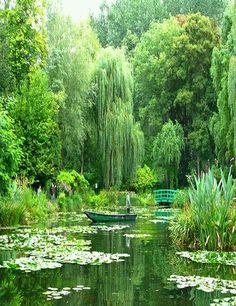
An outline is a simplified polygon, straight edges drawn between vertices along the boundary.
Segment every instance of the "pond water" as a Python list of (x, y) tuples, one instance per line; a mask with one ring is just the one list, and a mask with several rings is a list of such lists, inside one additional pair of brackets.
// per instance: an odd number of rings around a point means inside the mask
[[(27, 272), (18, 270), (4, 268), (0, 269), (0, 305), (25, 306), (40, 305), (103, 306), (136, 306), (140, 305), (151, 306), (181, 306), (186, 305), (209, 306), (213, 299), (224, 295), (219, 292), (204, 292), (193, 287), (189, 288), (178, 289), (175, 284), (167, 280), (172, 275), (194, 275), (232, 280), (236, 279), (236, 267), (213, 264), (198, 264), (176, 255), (176, 250), (169, 240), (168, 222), (160, 222), (154, 223), (155, 216), (153, 212), (140, 213), (136, 223), (127, 223), (128, 227), (114, 229), (114, 224), (98, 225), (93, 224), (83, 216), (70, 218), (66, 217), (51, 222), (50, 227), (58, 228), (63, 225), (63, 230), (58, 231), (65, 236), (72, 235), (74, 239), (90, 241), (90, 252), (94, 251), (115, 254), (129, 254), (121, 258), (124, 261), (115, 261), (98, 265), (88, 264), (83, 265), (67, 263), (58, 268)], [(0, 250), (0, 256), (1, 262), (25, 255), (23, 250), (15, 252), (14, 248), (9, 250)], [(83, 233), (73, 231), (69, 234), (67, 230), (75, 225), (85, 226), (94, 230), (91, 234), (88, 230)], [(56, 299), (46, 293), (51, 291), (57, 292), (61, 290), (68, 291), (63, 295), (55, 294)], [(0, 235), (11, 234), (10, 230), (1, 230)]]

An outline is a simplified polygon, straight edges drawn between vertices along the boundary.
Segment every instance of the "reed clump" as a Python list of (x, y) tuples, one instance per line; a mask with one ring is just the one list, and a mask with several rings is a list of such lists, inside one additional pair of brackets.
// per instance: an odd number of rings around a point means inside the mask
[(48, 202), (46, 196), (44, 192), (37, 194), (31, 189), (27, 187), (23, 188), (18, 188), (15, 193), (11, 196), (5, 196), (0, 198), (0, 226), (14, 226), (20, 224), (26, 224), (30, 222), (35, 220), (44, 219), (47, 215), (49, 211)]
[(190, 179), (190, 183), (189, 194), (190, 204), (184, 207), (180, 213), (175, 217), (170, 226), (171, 236), (176, 243), (182, 245), (186, 245), (191, 248), (197, 249), (218, 250), (226, 250), (233, 249), (236, 244), (236, 204), (234, 200), (236, 184), (230, 172), (227, 177), (226, 177), (221, 169), (219, 181), (215, 178), (213, 173), (210, 169), (207, 173), (203, 173), (200, 177), (195, 176)]

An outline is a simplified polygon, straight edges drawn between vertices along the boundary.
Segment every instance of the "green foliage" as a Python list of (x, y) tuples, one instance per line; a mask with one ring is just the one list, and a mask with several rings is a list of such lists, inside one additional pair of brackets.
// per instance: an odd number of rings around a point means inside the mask
[[(208, 18), (199, 14), (186, 15), (182, 15), (174, 17), (162, 23), (154, 23), (146, 33), (142, 37), (134, 52), (134, 58), (136, 89), (135, 110), (139, 115), (145, 136), (145, 143), (150, 144), (150, 140), (160, 132), (163, 124), (169, 120), (176, 121), (183, 127), (185, 144), (184, 161), (180, 164), (181, 168), (181, 172), (185, 175), (188, 169), (194, 168), (198, 170), (204, 168), (209, 159), (213, 158), (214, 149), (209, 129), (209, 125), (210, 119), (216, 107), (215, 102), (213, 86), (210, 80), (210, 68), (212, 51), (218, 40), (217, 29), (214, 23)], [(186, 180), (183, 176), (181, 180)]]
[(8, 49), (8, 53), (6, 58), (11, 72), (16, 80), (18, 84), (27, 76), (29, 72), (35, 70), (37, 67), (45, 65), (45, 62), (47, 54), (46, 37), (44, 17), (44, 1), (28, 0), (17, 0), (13, 8), (7, 8), (4, 10), (0, 11), (0, 17), (5, 26), (5, 42)]
[(85, 179), (83, 175), (81, 175), (74, 170), (70, 171), (68, 171), (64, 170), (60, 172), (57, 177), (57, 183), (58, 181), (60, 187), (69, 194), (78, 192), (83, 193), (87, 192), (89, 189), (89, 184), (87, 180)]
[(133, 80), (129, 63), (126, 60), (122, 50), (116, 50), (108, 48), (101, 51), (97, 60), (94, 81), (97, 89), (96, 94), (96, 103), (95, 107), (97, 127), (97, 144), (98, 154), (100, 161), (102, 178), (105, 188), (113, 186), (119, 187), (123, 181), (133, 177), (135, 169), (141, 162), (143, 154), (143, 134), (138, 124), (134, 122), (133, 113), (133, 102), (132, 98), (133, 90)]
[(236, 221), (235, 204), (232, 202), (235, 194), (235, 183), (230, 172), (226, 178), (221, 170), (221, 178), (219, 183), (215, 178), (211, 170), (209, 170), (207, 174), (203, 173), (200, 178), (195, 176), (191, 180), (191, 187), (189, 191), (189, 196), (191, 205), (180, 213), (175, 219), (171, 226), (172, 236), (174, 240), (184, 244), (190, 245), (196, 248), (214, 250), (224, 250), (232, 248), (235, 242), (233, 239), (234, 235)]
[(12, 226), (22, 224), (27, 224), (31, 221), (39, 220), (40, 219), (44, 219), (49, 211), (49, 209), (45, 193), (41, 192), (38, 196), (32, 189), (28, 188), (17, 188), (17, 195), (10, 197), (5, 197), (1, 198), (0, 213), (0, 226)]
[(60, 147), (59, 130), (57, 120), (59, 97), (50, 92), (48, 86), (48, 80), (46, 75), (43, 71), (39, 70), (30, 74), (30, 80), (22, 83), (20, 90), (16, 98), (15, 102), (10, 105), (10, 115), (14, 118), (16, 126), (16, 133), (18, 137), (22, 139), (22, 148), (23, 154), (20, 169), (20, 173), (29, 178), (31, 183), (35, 181), (41, 181), (46, 179), (53, 175), (60, 163)]
[(60, 192), (58, 198), (57, 197), (57, 202), (59, 206), (60, 211), (67, 212), (80, 212), (81, 208), (82, 199), (80, 194), (76, 192), (67, 196), (66, 195), (64, 192)]
[(223, 166), (227, 165), (232, 157), (236, 155), (236, 139), (235, 110), (235, 63), (234, 40), (235, 42), (234, 28), (236, 25), (236, 21), (234, 11), (232, 6), (230, 6), (225, 15), (221, 33), (221, 44), (219, 47), (214, 49), (212, 60), (211, 72), (217, 96), (217, 108), (218, 112), (212, 117), (211, 124), (211, 132), (213, 136), (216, 147), (216, 152), (217, 158), (221, 165)]
[(136, 200), (134, 197), (133, 200), (131, 196), (131, 200), (133, 207), (137, 202), (137, 205), (142, 206), (156, 206), (156, 203), (153, 192), (151, 193), (149, 193), (139, 194)]
[(114, 191), (108, 190), (110, 191), (104, 190), (103, 190), (97, 195), (93, 193), (88, 194), (87, 198), (84, 200), (87, 206), (88, 205), (89, 207), (98, 208), (113, 208), (113, 210), (115, 206), (118, 205), (118, 194)]
[[(127, 35), (133, 34), (136, 37), (140, 37), (143, 33), (147, 31), (152, 21), (156, 21), (161, 20), (167, 16), (165, 11), (165, 7), (161, 5), (161, 1), (157, 0), (119, 0), (109, 6), (105, 3), (101, 6), (100, 11), (100, 15), (96, 18), (93, 19), (93, 26), (98, 34), (98, 36), (101, 42), (103, 47), (110, 45), (115, 47), (120, 46), (124, 43), (124, 39), (127, 39)], [(134, 46), (130, 46), (131, 50)]]
[(226, 6), (227, 2), (226, 0), (208, 0), (210, 1), (201, 0), (195, 1), (197, 0), (164, 0), (163, 3), (166, 7), (167, 12), (174, 16), (179, 14), (196, 13), (200, 12), (204, 15), (215, 18), (216, 19), (221, 20), (222, 17)]
[(91, 118), (92, 116), (92, 102), (90, 98), (90, 93), (94, 91), (91, 82), (91, 78), (94, 66), (94, 62), (96, 53), (99, 48), (99, 42), (89, 23), (83, 23), (79, 25), (73, 23), (71, 19), (65, 17), (60, 14), (60, 8), (55, 7), (57, 5), (48, 5), (48, 21), (47, 25), (49, 40), (49, 56), (47, 69), (51, 88), (55, 93), (64, 92), (64, 99), (59, 110), (59, 123), (61, 131), (62, 147), (62, 159), (64, 167), (84, 171), (88, 171), (92, 159), (90, 154), (93, 150), (89, 148), (85, 150), (86, 141), (89, 136), (94, 137), (95, 133), (95, 128)]
[(157, 181), (157, 179), (155, 175), (151, 169), (146, 165), (142, 166), (144, 167), (139, 167), (136, 171), (135, 177), (134, 178), (131, 184), (132, 188), (134, 188), (135, 191), (139, 193), (145, 193), (151, 190), (154, 186)]
[(3, 111), (1, 104), (0, 107), (0, 193), (4, 194), (8, 191), (13, 177), (15, 177), (18, 171), (19, 166), (22, 152), (20, 148), (21, 143), (20, 138), (17, 138), (16, 134), (13, 128), (13, 122), (6, 111)]
[(175, 208), (183, 208), (183, 207), (188, 205), (189, 203), (189, 196), (187, 190), (177, 190), (173, 200), (172, 207)]
[(166, 180), (170, 179), (170, 187), (173, 188), (178, 186), (178, 171), (181, 157), (181, 153), (183, 149), (184, 143), (184, 134), (183, 129), (178, 122), (174, 125), (172, 121), (167, 122), (169, 123), (164, 124), (159, 134), (157, 134), (153, 147), (153, 155), (154, 163), (156, 168), (161, 167), (165, 169), (166, 175)]

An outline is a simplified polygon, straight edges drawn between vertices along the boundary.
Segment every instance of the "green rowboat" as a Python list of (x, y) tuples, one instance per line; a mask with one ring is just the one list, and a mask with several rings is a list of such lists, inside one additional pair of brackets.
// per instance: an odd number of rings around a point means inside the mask
[(137, 216), (136, 214), (114, 214), (102, 213), (98, 212), (84, 211), (84, 212), (88, 218), (92, 220), (94, 222), (122, 222), (131, 221), (135, 221)]

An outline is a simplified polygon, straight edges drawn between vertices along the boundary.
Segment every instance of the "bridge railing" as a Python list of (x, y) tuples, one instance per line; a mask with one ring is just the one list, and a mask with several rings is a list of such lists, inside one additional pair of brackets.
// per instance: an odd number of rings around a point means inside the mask
[(156, 203), (172, 203), (175, 195), (176, 194), (176, 190), (170, 189), (160, 189), (158, 190), (154, 190), (154, 195)]

